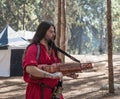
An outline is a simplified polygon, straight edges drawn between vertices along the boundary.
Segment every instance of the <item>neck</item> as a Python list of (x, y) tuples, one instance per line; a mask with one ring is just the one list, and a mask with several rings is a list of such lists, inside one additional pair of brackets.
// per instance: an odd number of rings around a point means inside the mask
[(44, 45), (48, 52), (50, 50), (48, 44), (48, 42), (44, 39), (43, 39), (39, 42)]
[(43, 39), (39, 42), (44, 45), (46, 46), (44, 47), (48, 47), (47, 41)]

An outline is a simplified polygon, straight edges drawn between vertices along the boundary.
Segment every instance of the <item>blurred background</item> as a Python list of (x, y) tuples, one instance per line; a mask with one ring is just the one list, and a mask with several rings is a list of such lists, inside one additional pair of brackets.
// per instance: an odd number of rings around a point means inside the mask
[[(66, 28), (65, 31), (65, 42), (61, 44), (66, 45), (66, 51), (71, 54), (103, 54), (107, 53), (107, 35), (106, 14), (106, 7), (107, 5), (106, 0), (66, 0), (64, 5), (65, 15)], [(30, 31), (35, 32), (38, 25), (42, 20), (46, 20), (52, 22), (56, 25), (57, 21), (56, 16), (57, 16), (61, 13), (55, 10), (58, 9), (59, 0), (0, 0), (0, 30), (2, 31), (6, 25), (8, 25), (14, 29), (16, 31)], [(120, 1), (118, 0), (112, 0), (112, 17), (113, 47), (113, 53), (115, 54), (119, 54), (120, 52), (120, 9)]]

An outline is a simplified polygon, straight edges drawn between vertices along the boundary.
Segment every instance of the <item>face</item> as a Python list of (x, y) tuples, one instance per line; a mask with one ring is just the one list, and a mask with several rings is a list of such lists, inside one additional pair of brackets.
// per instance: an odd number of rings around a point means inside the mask
[(45, 40), (49, 41), (50, 40), (54, 41), (56, 33), (55, 35), (55, 31), (54, 28), (55, 27), (51, 26), (46, 33), (45, 38)]

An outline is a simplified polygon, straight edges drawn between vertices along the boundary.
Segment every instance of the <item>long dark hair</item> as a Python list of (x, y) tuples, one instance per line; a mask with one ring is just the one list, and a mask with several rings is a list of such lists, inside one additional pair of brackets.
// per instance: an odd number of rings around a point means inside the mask
[[(26, 49), (32, 44), (36, 44), (36, 45), (40, 43), (40, 39), (41, 40), (45, 37), (46, 33), (51, 26), (53, 26), (56, 34), (56, 30), (54, 24), (51, 23), (46, 21), (42, 21), (39, 25), (33, 38), (30, 44), (29, 46), (28, 44), (28, 47)], [(57, 48), (54, 42), (53, 41), (49, 41), (51, 42), (48, 42), (48, 46), (51, 48), (53, 48), (57, 57), (58, 57), (58, 53)], [(26, 52), (26, 51), (25, 50), (25, 52)]]
[[(41, 42), (39, 41), (42, 40), (45, 36), (48, 29), (52, 26), (54, 27), (54, 31), (55, 29), (55, 26), (51, 23), (46, 21), (42, 21), (39, 25), (35, 34), (33, 38), (31, 43), (37, 44)], [(55, 32), (56, 32), (57, 31), (55, 31)]]

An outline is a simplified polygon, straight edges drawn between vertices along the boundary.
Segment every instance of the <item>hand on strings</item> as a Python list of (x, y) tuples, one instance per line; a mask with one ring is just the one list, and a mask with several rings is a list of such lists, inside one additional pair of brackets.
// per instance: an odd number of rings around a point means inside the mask
[(79, 75), (75, 73), (69, 73), (71, 74), (67, 74), (66, 76), (74, 79), (77, 79)]

